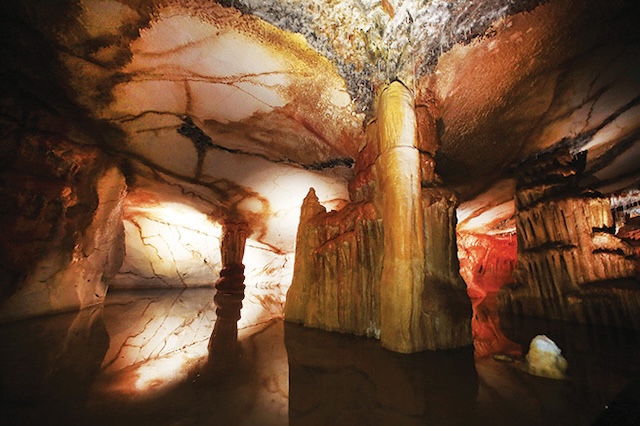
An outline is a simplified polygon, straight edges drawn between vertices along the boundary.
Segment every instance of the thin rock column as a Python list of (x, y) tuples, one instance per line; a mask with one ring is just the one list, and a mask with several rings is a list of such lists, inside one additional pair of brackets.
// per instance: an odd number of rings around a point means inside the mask
[(231, 358), (238, 354), (239, 350), (237, 339), (237, 322), (241, 316), (242, 301), (244, 297), (244, 266), (242, 262), (247, 238), (250, 232), (246, 222), (226, 222), (223, 227), (223, 232), (221, 240), (221, 254), (223, 267), (220, 273), (220, 277), (215, 285), (217, 291), (214, 297), (217, 319), (209, 344), (209, 362), (222, 358)]

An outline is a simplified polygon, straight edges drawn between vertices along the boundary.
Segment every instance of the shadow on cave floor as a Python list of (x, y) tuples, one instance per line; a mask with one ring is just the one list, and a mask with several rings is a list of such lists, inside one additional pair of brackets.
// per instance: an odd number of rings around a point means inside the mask
[[(212, 302), (213, 290), (122, 292), (109, 296), (105, 306), (0, 326), (0, 424), (103, 425), (381, 425), (548, 425), (637, 424), (640, 401), (640, 334), (632, 331), (589, 327), (523, 318), (500, 318), (499, 344), (491, 347), (490, 332), (483, 332), (484, 345), (456, 350), (402, 355), (383, 350), (377, 341), (305, 328), (278, 320), (238, 329), (238, 349), (230, 352), (208, 343), (217, 317)], [(558, 343), (569, 363), (569, 380), (558, 381), (530, 376), (518, 369), (517, 348), (527, 347), (531, 337), (544, 333)], [(489, 320), (492, 327), (498, 325), (486, 302), (475, 321)], [(502, 363), (492, 356), (489, 346), (500, 353), (508, 352), (516, 361)]]

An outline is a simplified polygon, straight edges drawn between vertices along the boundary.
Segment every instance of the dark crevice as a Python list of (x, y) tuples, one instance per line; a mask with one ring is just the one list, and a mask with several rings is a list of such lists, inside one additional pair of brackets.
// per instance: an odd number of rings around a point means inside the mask
[(593, 254), (607, 254), (618, 255), (618, 256), (627, 257), (622, 249), (612, 249), (602, 248), (598, 248), (594, 250), (593, 249)]
[(605, 226), (599, 227), (592, 227), (592, 233), (598, 233), (615, 234), (615, 225), (610, 227)]
[(605, 127), (614, 121), (627, 111), (639, 105), (640, 105), (640, 96), (636, 96), (627, 103), (619, 108), (611, 114), (596, 127), (591, 130), (579, 134), (574, 137), (566, 137), (562, 139), (556, 144), (546, 150), (538, 152), (518, 162), (511, 167), (509, 171), (514, 172), (526, 165), (531, 164), (535, 164), (539, 162), (546, 156), (552, 156), (558, 153), (570, 151), (580, 154), (579, 150), (592, 140), (593, 136)]
[(544, 253), (552, 251), (569, 251), (577, 248), (577, 245), (573, 244), (565, 244), (557, 242), (550, 242), (526, 249), (522, 249), (522, 254), (525, 255), (531, 254)]
[(355, 163), (354, 159), (346, 157), (348, 158), (341, 158), (331, 159), (327, 161), (323, 162), (316, 162), (309, 165), (302, 165), (302, 167), (308, 170), (318, 171), (326, 169), (330, 169), (335, 167), (339, 167), (343, 166), (344, 167), (351, 168)]
[(618, 157), (624, 154), (624, 152), (633, 147), (640, 139), (640, 130), (638, 130), (622, 140), (616, 141), (615, 146), (611, 147), (608, 151), (591, 164), (589, 168), (589, 173), (592, 174), (608, 166)]
[(249, 152), (241, 150), (225, 147), (217, 144), (201, 129), (195, 124), (190, 116), (186, 115), (180, 117), (183, 123), (177, 130), (178, 133), (190, 139), (193, 143), (198, 155), (198, 165), (196, 171), (196, 178), (200, 177), (202, 170), (202, 165), (207, 149), (215, 149), (234, 154), (245, 155), (260, 158), (273, 163), (284, 164), (301, 167), (307, 170), (318, 171), (340, 167), (344, 167), (351, 168), (355, 162), (354, 158), (347, 157), (330, 159), (322, 162), (315, 162), (310, 164), (298, 163), (290, 160), (282, 159), (274, 159), (262, 154)]

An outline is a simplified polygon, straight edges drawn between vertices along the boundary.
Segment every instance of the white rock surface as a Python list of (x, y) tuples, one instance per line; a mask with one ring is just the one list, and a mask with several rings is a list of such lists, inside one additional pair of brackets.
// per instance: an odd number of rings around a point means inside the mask
[(536, 376), (555, 379), (564, 379), (567, 377), (566, 372), (568, 365), (567, 360), (561, 355), (561, 351), (557, 345), (551, 339), (544, 335), (538, 335), (531, 340), (529, 352), (526, 357), (526, 362), (524, 366), (524, 370), (529, 373)]

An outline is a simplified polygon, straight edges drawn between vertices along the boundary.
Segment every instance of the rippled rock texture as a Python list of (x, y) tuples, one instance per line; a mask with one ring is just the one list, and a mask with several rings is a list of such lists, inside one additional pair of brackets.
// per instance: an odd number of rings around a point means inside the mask
[[(422, 94), (414, 105), (413, 93), (396, 81), (382, 92), (378, 105), (376, 120), (369, 124), (367, 144), (356, 161), (355, 177), (350, 186), (354, 202), (338, 212), (327, 213), (311, 189), (303, 204), (296, 248), (296, 262), (293, 281), (287, 298), (285, 319), (324, 329), (379, 337), (383, 346), (395, 351), (409, 353), (423, 350), (452, 348), (470, 344), (470, 306), (464, 283), (460, 277), (456, 252), (455, 219), (456, 198), (451, 193), (439, 186), (434, 170), (433, 154), (438, 145), (435, 127), (435, 107), (427, 94)], [(422, 124), (418, 133), (417, 120)]]

